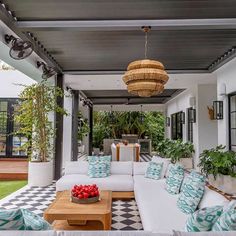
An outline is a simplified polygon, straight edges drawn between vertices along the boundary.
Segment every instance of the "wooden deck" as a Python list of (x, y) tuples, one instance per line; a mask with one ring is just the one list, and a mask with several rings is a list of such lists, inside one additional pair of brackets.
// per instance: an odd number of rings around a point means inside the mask
[(7, 159), (9, 160), (4, 159), (0, 159), (0, 180), (26, 180), (28, 177), (28, 162), (29, 161), (20, 159), (21, 160), (14, 158), (16, 159)]

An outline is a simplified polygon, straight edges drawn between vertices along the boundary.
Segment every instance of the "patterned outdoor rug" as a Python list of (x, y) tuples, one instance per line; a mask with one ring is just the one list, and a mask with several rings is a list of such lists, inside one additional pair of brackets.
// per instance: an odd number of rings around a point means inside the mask
[[(55, 192), (55, 184), (45, 187), (26, 187), (20, 192), (12, 198), (5, 202), (1, 204), (0, 200), (0, 209), (7, 209), (22, 208), (27, 209), (41, 216), (42, 216), (44, 211), (51, 203), (55, 198), (56, 193)], [(115, 200), (117, 201), (113, 201), (112, 208), (112, 230), (142, 230), (142, 225), (137, 206), (135, 200), (131, 200), (127, 201)]]

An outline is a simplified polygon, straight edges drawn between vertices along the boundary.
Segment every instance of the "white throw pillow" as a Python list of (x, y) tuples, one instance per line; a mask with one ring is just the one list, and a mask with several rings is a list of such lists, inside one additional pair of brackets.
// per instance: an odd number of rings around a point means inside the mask
[(222, 205), (224, 206), (228, 204), (229, 202), (225, 197), (218, 193), (212, 190), (207, 187), (205, 187), (205, 191), (202, 199), (198, 207), (201, 209), (206, 207), (210, 207), (218, 205)]
[(148, 165), (149, 162), (133, 162), (133, 174), (136, 175), (145, 175)]
[(167, 177), (166, 176), (169, 164), (171, 163), (171, 160), (170, 159), (162, 158), (158, 156), (153, 156), (152, 159), (153, 162), (162, 163), (163, 163), (163, 167), (161, 175), (161, 178)]
[(87, 175), (88, 171), (88, 167), (89, 165), (87, 161), (69, 161), (71, 162), (66, 162), (65, 167), (65, 175), (76, 174), (82, 174)]
[(127, 161), (121, 162), (123, 161), (116, 162), (118, 161), (112, 161), (111, 164), (111, 174), (114, 175), (132, 175), (133, 173), (133, 162), (131, 161)]

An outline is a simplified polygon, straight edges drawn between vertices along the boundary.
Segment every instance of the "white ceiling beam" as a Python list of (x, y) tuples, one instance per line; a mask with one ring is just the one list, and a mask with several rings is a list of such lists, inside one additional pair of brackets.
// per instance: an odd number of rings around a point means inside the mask
[(151, 26), (153, 30), (165, 30), (188, 29), (236, 29), (236, 18), (223, 18), (219, 19), (173, 19), (161, 20), (163, 19), (155, 20), (97, 20), (83, 21), (79, 20), (67, 21), (57, 21), (53, 20), (49, 21), (17, 21), (15, 25), (19, 28), (27, 30), (27, 29), (44, 30), (54, 30), (58, 31), (62, 30), (64, 31), (68, 30), (85, 31), (99, 31), (103, 30), (108, 31), (131, 30), (138, 30), (142, 26)]

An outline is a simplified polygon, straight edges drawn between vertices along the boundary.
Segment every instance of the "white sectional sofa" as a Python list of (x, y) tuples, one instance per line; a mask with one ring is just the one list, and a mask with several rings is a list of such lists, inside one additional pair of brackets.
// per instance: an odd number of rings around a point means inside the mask
[[(100, 189), (116, 191), (134, 191), (136, 201), (138, 206), (141, 219), (144, 230), (150, 232), (171, 235), (173, 230), (184, 231), (185, 225), (188, 215), (180, 211), (176, 204), (179, 196), (170, 194), (165, 190), (165, 180), (164, 176), (168, 174), (166, 162), (162, 175), (163, 179), (156, 180), (145, 178), (145, 174), (148, 163), (146, 162), (111, 162), (111, 176), (104, 178), (89, 178), (87, 175), (88, 167), (88, 163), (79, 161), (80, 162), (73, 162), (67, 163), (65, 170), (65, 174), (56, 184), (56, 190), (58, 191), (69, 190), (75, 184), (92, 184), (96, 183)], [(224, 205), (228, 203), (227, 199), (218, 193), (206, 187), (206, 191), (200, 204), (199, 208), (207, 207), (217, 205)], [(156, 161), (160, 161), (157, 157)]]
[(119, 191), (117, 192), (124, 191), (134, 191), (133, 174), (133, 162), (111, 162), (111, 176), (104, 178), (91, 178), (87, 175), (88, 169), (88, 162), (84, 161), (79, 161), (77, 162), (70, 162), (66, 163), (65, 170), (65, 175), (60, 179), (56, 183), (56, 191), (60, 191), (67, 190), (71, 189), (75, 184), (84, 184), (82, 185), (91, 184), (97, 184), (100, 190), (104, 190)]

